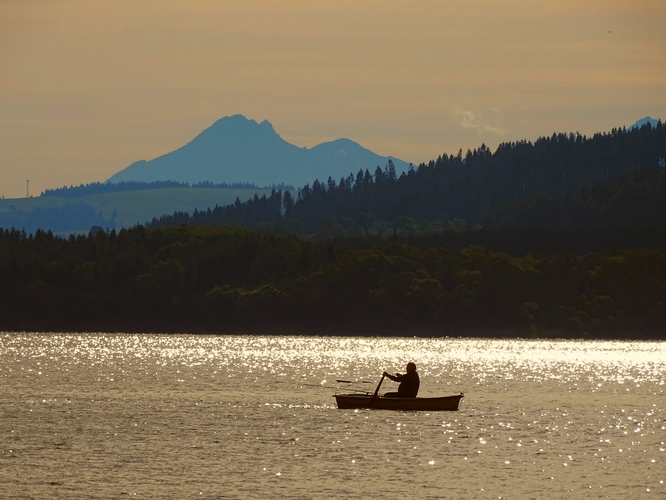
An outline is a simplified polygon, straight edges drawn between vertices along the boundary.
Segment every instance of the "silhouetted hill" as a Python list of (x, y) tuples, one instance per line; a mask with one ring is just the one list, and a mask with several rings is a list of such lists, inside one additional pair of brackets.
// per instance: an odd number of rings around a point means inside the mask
[(163, 181), (173, 181), (194, 183), (203, 181), (233, 183), (243, 182), (263, 186), (282, 183), (302, 186), (318, 178), (325, 179), (329, 177), (339, 178), (359, 169), (373, 169), (379, 165), (385, 165), (389, 158), (393, 160), (398, 172), (406, 171), (409, 165), (401, 160), (380, 156), (347, 139), (341, 139), (316, 146), (310, 149), (298, 147), (283, 140), (268, 121), (258, 123), (241, 115), (221, 118), (186, 145), (172, 152), (149, 161), (142, 160), (134, 163), (111, 177), (107, 182), (138, 181), (146, 182)]
[(586, 225), (618, 226), (635, 225), (664, 225), (666, 210), (664, 203), (666, 180), (666, 129), (660, 121), (656, 127), (647, 124), (631, 130), (617, 129), (588, 138), (579, 134), (555, 134), (537, 139), (534, 143), (526, 141), (500, 144), (494, 153), (484, 145), (465, 154), (446, 155), (398, 175), (389, 163), (384, 169), (376, 168), (374, 172), (359, 170), (356, 174), (303, 186), (295, 197), (276, 191), (267, 196), (193, 215), (177, 213), (154, 220), (151, 225), (162, 226), (185, 224), (208, 225), (232, 223), (250, 226), (263, 222), (286, 225), (301, 234), (328, 236), (382, 235), (388, 233), (416, 234), (452, 228), (477, 227), (578, 227)]

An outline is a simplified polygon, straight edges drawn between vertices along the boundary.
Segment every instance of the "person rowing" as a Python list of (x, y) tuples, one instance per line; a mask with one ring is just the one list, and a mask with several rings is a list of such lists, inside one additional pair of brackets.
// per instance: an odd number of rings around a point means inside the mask
[(384, 397), (414, 398), (417, 397), (420, 384), (419, 376), (417, 372), (415, 363), (409, 362), (406, 367), (406, 374), (400, 374), (392, 375), (384, 371), (382, 375), (400, 384), (397, 392), (391, 392), (384, 394)]

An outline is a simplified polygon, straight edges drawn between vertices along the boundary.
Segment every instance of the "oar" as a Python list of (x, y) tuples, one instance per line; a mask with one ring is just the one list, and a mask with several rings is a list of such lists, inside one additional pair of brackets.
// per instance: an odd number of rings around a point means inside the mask
[(380, 388), (382, 384), (385, 377), (383, 374), (379, 382), (379, 383), (376, 388), (373, 395), (373, 398), (376, 398), (378, 394)]
[[(302, 383), (301, 386), (315, 387), (329, 389), (337, 390), (338, 388), (331, 386), (326, 386), (319, 384), (314, 384)], [(356, 393), (357, 393), (366, 394), (364, 395), (369, 395), (368, 391), (354, 389), (348, 388), (350, 389), (345, 389)]]
[(349, 383), (347, 384), (362, 383), (369, 384), (373, 382), (363, 380), (361, 381), (353, 381), (338, 379), (336, 379), (336, 382), (341, 383)]
[(369, 408), (372, 408), (373, 404), (376, 399), (378, 395), (379, 390), (382, 384), (385, 377), (385, 375), (383, 374), (380, 380), (370, 401)]

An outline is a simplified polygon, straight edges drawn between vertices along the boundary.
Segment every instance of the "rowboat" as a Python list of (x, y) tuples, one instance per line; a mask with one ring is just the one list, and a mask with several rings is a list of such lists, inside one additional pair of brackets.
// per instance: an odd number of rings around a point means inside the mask
[(374, 409), (408, 411), (457, 411), (464, 394), (460, 393), (459, 395), (455, 395), (442, 397), (425, 397), (407, 398), (389, 397), (367, 394), (343, 394), (335, 395), (337, 405), (339, 409)]

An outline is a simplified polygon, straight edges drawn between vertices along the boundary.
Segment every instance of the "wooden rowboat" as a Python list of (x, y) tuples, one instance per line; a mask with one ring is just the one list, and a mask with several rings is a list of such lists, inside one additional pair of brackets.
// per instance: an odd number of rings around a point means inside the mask
[(408, 398), (386, 397), (368, 394), (345, 394), (335, 395), (337, 405), (339, 409), (375, 409), (409, 411), (454, 411), (458, 410), (460, 402), (465, 395), (462, 393), (457, 395), (442, 397), (422, 398), (424, 397)]

